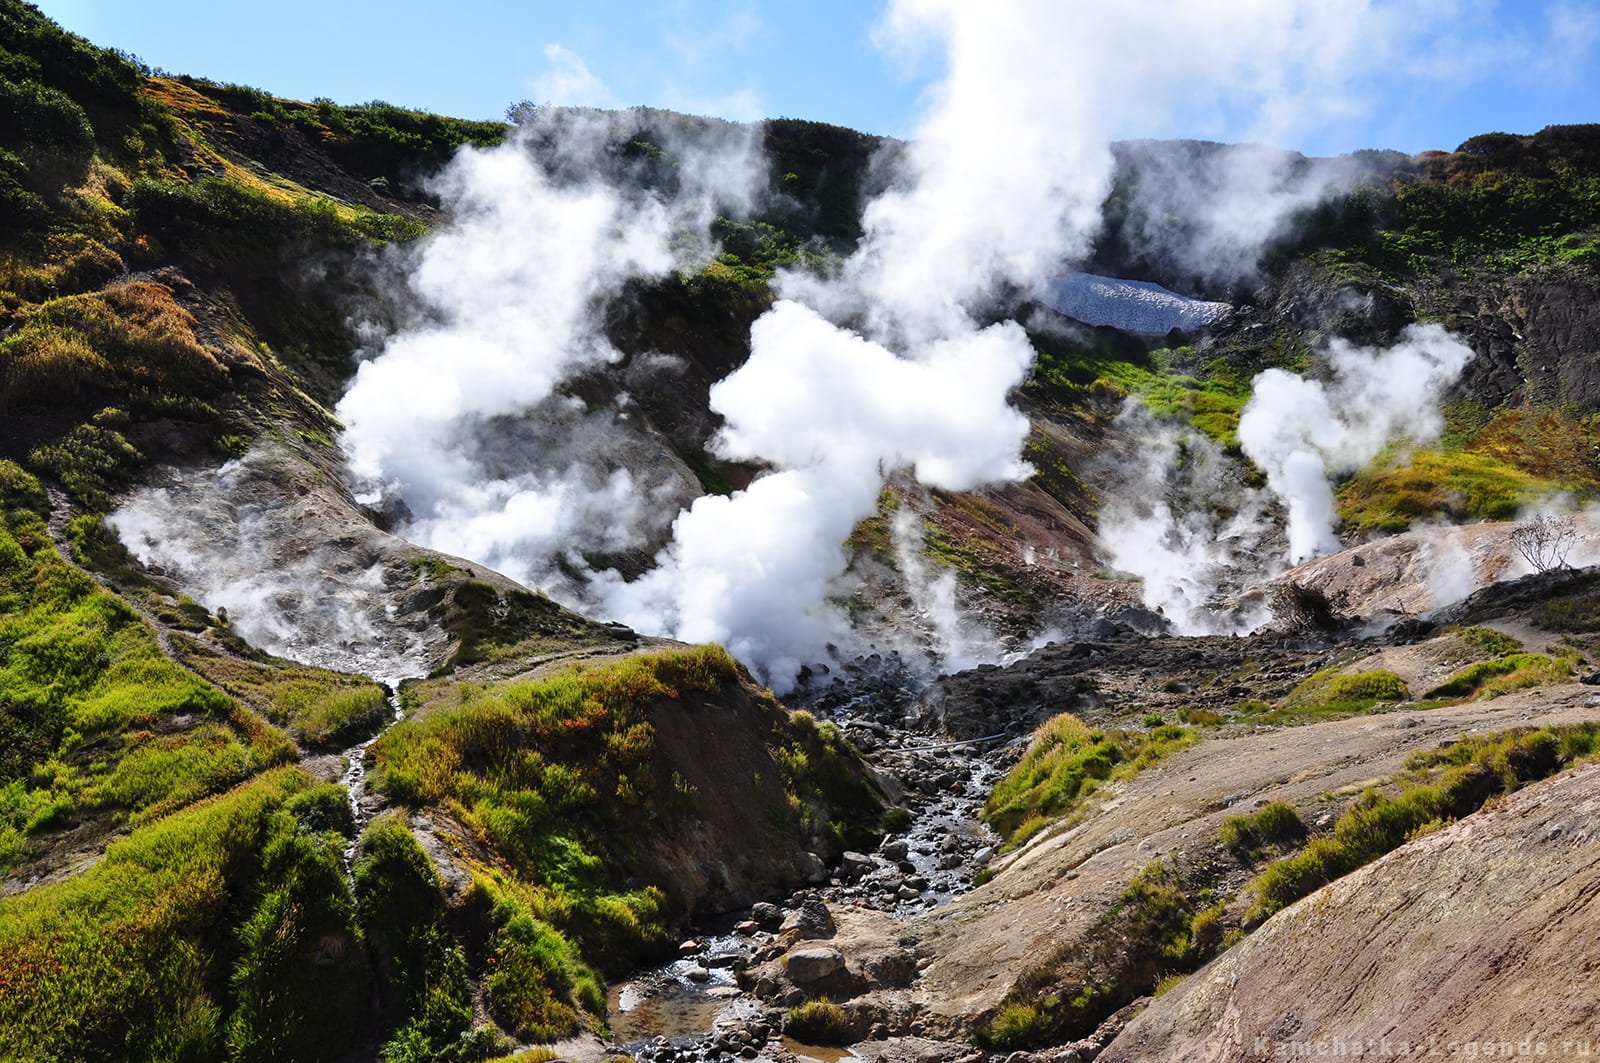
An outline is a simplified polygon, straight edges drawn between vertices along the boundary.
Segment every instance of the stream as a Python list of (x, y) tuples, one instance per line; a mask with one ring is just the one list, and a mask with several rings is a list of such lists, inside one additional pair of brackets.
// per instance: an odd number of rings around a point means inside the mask
[(395, 723), (404, 718), (405, 712), (400, 699), (399, 690), (403, 678), (389, 677), (374, 680), (383, 684), (388, 692), (387, 703), (391, 711), (389, 715), (375, 731), (362, 741), (342, 751), (339, 756), (347, 763), (340, 782), (346, 789), (353, 825), (350, 840), (343, 853), (344, 870), (353, 890), (353, 867), (361, 834), (375, 811), (367, 790), (365, 756), (369, 747), (375, 742)]
[(997, 840), (977, 816), (1009, 757), (1003, 736), (951, 743), (910, 727), (903, 712), (916, 692), (903, 688), (812, 701), (810, 710), (841, 727), (912, 815), (905, 829), (887, 836), (874, 853), (846, 853), (827, 878), (784, 899), (702, 923), (680, 947), (678, 959), (611, 985), (608, 996), (612, 1037), (608, 1050), (626, 1054), (643, 1063), (683, 1063), (730, 1058), (831, 1063), (855, 1058), (847, 1049), (802, 1044), (781, 1034), (787, 1009), (805, 999), (798, 989), (780, 996), (759, 985), (767, 1000), (739, 986), (735, 972), (771, 945), (782, 921), (817, 901), (878, 909), (906, 919), (935, 909), (973, 888), (975, 876), (993, 855)]

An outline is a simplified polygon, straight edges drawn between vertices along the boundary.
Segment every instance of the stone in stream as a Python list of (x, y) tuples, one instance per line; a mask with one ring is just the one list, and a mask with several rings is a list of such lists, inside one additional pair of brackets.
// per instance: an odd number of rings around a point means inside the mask
[(841, 869), (849, 879), (857, 878), (873, 869), (874, 865), (872, 858), (862, 853), (847, 850), (841, 857)]
[(751, 908), (751, 917), (763, 930), (774, 931), (779, 929), (784, 920), (783, 912), (778, 906), (768, 902), (758, 902)]
[(795, 940), (799, 940), (831, 937), (835, 932), (835, 925), (832, 917), (823, 901), (814, 897), (808, 897), (782, 921), (780, 932)]
[(844, 969), (845, 961), (843, 954), (836, 949), (824, 947), (810, 947), (791, 952), (785, 962), (785, 971), (790, 979), (798, 985), (806, 985), (820, 981)]
[(881, 853), (891, 861), (901, 861), (906, 859), (909, 849), (908, 843), (902, 838), (885, 840), (880, 849)]

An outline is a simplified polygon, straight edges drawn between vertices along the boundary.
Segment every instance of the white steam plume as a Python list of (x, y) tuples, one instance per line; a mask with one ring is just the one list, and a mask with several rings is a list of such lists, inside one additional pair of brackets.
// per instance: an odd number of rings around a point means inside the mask
[(1118, 155), (1130, 183), (1123, 196), (1122, 242), (1138, 255), (1178, 274), (1177, 279), (1195, 279), (1210, 285), (1226, 285), (1255, 278), (1262, 250), (1272, 241), (1287, 235), (1299, 214), (1378, 175), (1385, 166), (1404, 156), (1375, 153), (1326, 159), (1308, 159), (1298, 153), (1257, 144), (1227, 145), (1188, 141), (1142, 141), (1119, 146)]
[(890, 527), (896, 561), (917, 614), (931, 629), (932, 651), (946, 670), (957, 671), (1000, 658), (1005, 652), (1000, 640), (980, 622), (963, 614), (958, 598), (955, 572), (948, 569), (937, 569), (925, 556), (923, 521), (911, 508), (903, 507), (896, 511)]
[(1220, 593), (1237, 586), (1245, 575), (1262, 576), (1261, 547), (1270, 530), (1264, 514), (1266, 499), (1249, 487), (1214, 442), (1194, 430), (1156, 422), (1139, 400), (1128, 400), (1114, 425), (1118, 437), (1128, 439), (1137, 449), (1137, 457), (1118, 455), (1116, 477), (1106, 495), (1099, 522), (1101, 551), (1110, 567), (1142, 578), (1142, 603), (1163, 616), (1178, 635), (1244, 633), (1267, 618), (1262, 615), (1243, 615), (1221, 609), (1216, 602)]
[(1403, 440), (1419, 443), (1433, 442), (1443, 427), (1438, 402), (1474, 355), (1470, 348), (1439, 325), (1410, 325), (1399, 344), (1385, 350), (1357, 347), (1343, 340), (1332, 340), (1328, 358), (1332, 378), (1326, 382), (1311, 380), (1274, 368), (1259, 374), (1237, 430), (1242, 451), (1265, 472), (1269, 489), (1281, 500), (1287, 511), (1288, 561), (1297, 562), (1338, 549), (1331, 477), (1353, 472), (1372, 460), (1386, 445)]
[(343, 519), (344, 509), (330, 504), (322, 491), (295, 483), (307, 471), (280, 449), (261, 447), (216, 469), (172, 474), (167, 485), (145, 487), (134, 493), (106, 521), (141, 564), (157, 567), (212, 611), (226, 611), (231, 628), (249, 643), (283, 657), (326, 668), (394, 680), (426, 673), (430, 649), (426, 605), (412, 600), (416, 573), (386, 555), (378, 532)]
[[(729, 422), (720, 447), (724, 456), (768, 462), (779, 470), (729, 499), (700, 499), (675, 525), (675, 539), (659, 569), (633, 585), (616, 582), (607, 602), (627, 620), (690, 638), (722, 638), (778, 687), (841, 631), (844, 621), (826, 597), (846, 565), (840, 544), (856, 521), (872, 513), (884, 475), (909, 466), (926, 483), (957, 489), (1016, 478), (1027, 470), (1017, 457), (1027, 426), (1004, 402), (1032, 359), (1025, 335), (1016, 326), (979, 330), (983, 313), (1004, 293), (1030, 290), (1089, 250), (1111, 175), (1110, 137), (1122, 125), (1157, 124), (1175, 101), (1202, 99), (1278, 126), (1273, 109), (1284, 97), (1327, 103), (1362, 69), (1361, 33), (1379, 29), (1369, 12), (1322, 0), (1282, 3), (1253, 0), (1069, 8), (1044, 0), (985, 6), (950, 0), (897, 0), (883, 26), (887, 42), (906, 49), (921, 37), (939, 43), (948, 67), (887, 191), (865, 209), (861, 245), (836, 274), (783, 276), (780, 303), (752, 330), (752, 359), (717, 388), (713, 405)], [(804, 558), (768, 554), (773, 548), (812, 551)]]
[(750, 361), (711, 390), (711, 407), (727, 420), (716, 449), (729, 460), (762, 460), (780, 468), (730, 497), (704, 496), (676, 519), (673, 544), (659, 557), (660, 567), (633, 583), (612, 580), (603, 601), (620, 620), (692, 641), (721, 641), (782, 687), (803, 664), (824, 659), (827, 645), (847, 637), (849, 623), (828, 600), (848, 561), (843, 545), (857, 521), (874, 511), (886, 470), (909, 469), (924, 483), (954, 491), (1027, 474), (1018, 454), (1029, 424), (1006, 400), (1033, 357), (1021, 328), (1009, 323), (930, 343), (915, 361), (829, 323), (808, 307), (784, 299), (754, 324)]
[[(339, 406), (352, 473), (377, 496), (400, 498), (412, 517), (401, 530), (417, 542), (477, 560), (574, 602), (583, 599), (585, 555), (652, 548), (663, 539), (672, 514), (699, 491), (690, 470), (647, 449), (622, 415), (589, 414), (581, 402), (555, 394), (562, 381), (620, 357), (601, 331), (602, 304), (631, 279), (657, 277), (708, 253), (708, 226), (718, 213), (748, 210), (759, 174), (753, 130), (718, 122), (693, 122), (645, 110), (617, 116), (585, 111), (537, 109), (506, 145), (491, 150), (464, 149), (433, 185), (452, 220), (420, 245), (405, 280), (421, 311), (421, 320), (390, 337), (374, 358), (362, 364)], [(631, 166), (615, 147), (636, 135), (655, 137), (671, 161), (670, 188), (653, 187), (643, 164)]]
[(654, 570), (635, 580), (590, 570), (595, 553), (646, 553), (662, 541), (667, 516), (696, 490), (687, 470), (668, 460), (634, 462), (640, 440), (621, 416), (596, 418), (561, 396), (562, 382), (617, 358), (598, 324), (600, 306), (630, 279), (658, 277), (708, 247), (704, 233), (715, 212), (738, 214), (754, 188), (753, 137), (714, 123), (666, 150), (675, 164), (669, 189), (614, 149), (629, 140), (626, 117), (534, 108), (510, 145), (489, 151), (464, 150), (436, 187), (453, 221), (420, 245), (407, 284), (422, 318), (394, 335), (361, 370), (339, 408), (353, 471), (376, 496), (402, 500), (410, 515), (400, 530), (656, 632), (725, 642), (778, 687), (844, 633), (844, 618), (828, 603), (846, 563), (842, 544), (855, 522), (872, 512), (884, 475), (907, 468), (928, 484), (959, 490), (1027, 474), (1018, 456), (1027, 422), (1005, 402), (1033, 355), (1020, 327), (987, 325), (994, 302), (1033, 288), (1089, 249), (1111, 174), (1110, 138), (1133, 128), (1164, 134), (1174, 111), (1226, 114), (1270, 136), (1348, 105), (1348, 87), (1404, 43), (1404, 8), (1319, 0), (1229, 0), (1088, 6), (1032, 0), (987, 7), (954, 0), (894, 0), (883, 28), (885, 42), (902, 49), (923, 38), (941, 46), (947, 69), (886, 193), (866, 208), (861, 246), (834, 275), (783, 277), (780, 302), (753, 329), (751, 360), (713, 391), (712, 406), (727, 422), (715, 448), (730, 459), (764, 463), (774, 470), (731, 498), (702, 498), (678, 514)]

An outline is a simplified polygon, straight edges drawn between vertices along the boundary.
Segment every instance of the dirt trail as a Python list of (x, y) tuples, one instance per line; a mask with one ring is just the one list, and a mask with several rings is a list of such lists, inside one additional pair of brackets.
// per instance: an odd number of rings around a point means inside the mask
[(47, 485), (46, 490), (51, 505), (46, 524), (55, 548), (64, 561), (77, 568), (137, 614), (149, 629), (164, 655), (181, 667), (187, 667), (175, 648), (169, 630), (136, 597), (126, 594), (103, 575), (79, 563), (73, 550), (68, 526), (73, 517), (71, 504), (64, 492), (56, 487)]

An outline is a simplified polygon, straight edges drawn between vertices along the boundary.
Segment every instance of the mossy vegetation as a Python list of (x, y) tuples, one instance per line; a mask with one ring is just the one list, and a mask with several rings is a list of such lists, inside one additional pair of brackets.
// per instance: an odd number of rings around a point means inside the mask
[(1339, 491), (1339, 515), (1348, 530), (1398, 532), (1428, 520), (1457, 523), (1513, 519), (1524, 509), (1558, 493), (1568, 486), (1558, 481), (1540, 478), (1497, 458), (1483, 454), (1426, 451), (1402, 454), (1397, 452), (1379, 460), (1348, 481)]
[[(136, 1059), (268, 1058), (276, 1045), (302, 1058), (323, 1058), (348, 1043), (348, 1014), (363, 1001), (359, 969), (346, 964), (314, 965), (325, 936), (349, 934), (349, 902), (332, 837), (288, 811), (288, 800), (313, 788), (312, 780), (298, 768), (283, 768), (139, 829), (109, 847), (98, 864), (68, 879), (0, 900), (0, 1053), (10, 1058)], [(282, 982), (284, 963), (295, 963), (293, 982)]]
[[(666, 831), (677, 817), (694, 816), (695, 793), (678, 774), (660, 770), (650, 707), (673, 702), (708, 712), (744, 675), (738, 664), (719, 646), (632, 655), (597, 666), (578, 666), (535, 681), (456, 687), (387, 731), (372, 747), (374, 784), (405, 805), (435, 809), (470, 830), (502, 863), (479, 867), (470, 904), (486, 914), (492, 970), (485, 985), (493, 1015), (521, 1037), (548, 1040), (600, 1022), (604, 1011), (600, 971), (614, 972), (663, 948), (668, 924), (686, 913), (661, 888), (648, 884), (652, 870), (633, 831), (646, 817)], [(770, 765), (749, 765), (781, 785), (775, 828), (803, 837), (819, 832), (853, 844), (869, 844), (884, 803), (836, 727), (797, 714), (776, 732)]]
[(983, 809), (982, 818), (1003, 837), (1009, 846), (1018, 846), (1053, 821), (1071, 813), (1104, 782), (1130, 778), (1171, 753), (1193, 744), (1199, 737), (1189, 728), (1167, 724), (1142, 731), (1093, 729), (1071, 714), (1060, 714), (1039, 727), (1021, 759), (996, 786)]
[(517, 654), (532, 654), (551, 649), (631, 641), (631, 632), (589, 620), (558, 605), (542, 594), (516, 589), (501, 591), (481, 580), (469, 579), (456, 584), (447, 608), (445, 628), (458, 645), (444, 670)]
[(104, 591), (54, 550), (40, 512), (46, 504), (39, 484), (14, 464), (0, 460), (0, 739), (0, 850), (16, 862), (28, 851), (27, 837), (75, 823), (83, 815), (103, 811), (145, 822), (292, 757), (295, 747), (282, 733), (208, 683), (165, 658), (147, 626), (126, 604)]
[(1271, 801), (1248, 815), (1226, 817), (1219, 828), (1219, 842), (1226, 848), (1243, 851), (1253, 851), (1265, 845), (1297, 840), (1305, 835), (1306, 827), (1294, 806), (1282, 801)]
[(1297, 723), (1362, 714), (1386, 704), (1397, 704), (1409, 701), (1410, 693), (1403, 680), (1395, 673), (1385, 670), (1373, 670), (1349, 673), (1335, 667), (1318, 671), (1300, 683), (1280, 702), (1274, 705), (1257, 702), (1243, 703), (1236, 708), (1241, 714), (1259, 722), (1278, 723)]
[(829, 721), (818, 721), (808, 712), (801, 710), (790, 713), (783, 742), (771, 751), (783, 772), (789, 809), (807, 835), (830, 838), (839, 849), (871, 850), (884, 830), (903, 821), (904, 810), (884, 807), (882, 796), (863, 770), (858, 756), (837, 725)]
[(256, 708), (273, 723), (289, 730), (297, 740), (308, 747), (325, 748), (346, 744), (353, 736), (371, 734), (389, 711), (387, 691), (381, 684), (361, 676), (348, 675), (282, 661), (254, 661), (220, 652), (199, 641), (178, 636), (172, 640), (183, 665)]
[(848, 1011), (834, 1002), (825, 1000), (810, 1000), (789, 1009), (785, 1018), (784, 1031), (788, 1036), (804, 1044), (817, 1045), (846, 1045), (857, 1039), (856, 1025)]
[(1035, 337), (1038, 358), (1027, 388), (1038, 397), (1074, 405), (1087, 400), (1106, 402), (1135, 396), (1158, 419), (1188, 423), (1226, 449), (1237, 451), (1238, 422), (1250, 394), (1252, 373), (1225, 357), (1213, 357), (1202, 362), (1192, 347), (1160, 348), (1143, 355), (1097, 347), (1079, 347)]
[(1428, 692), (1425, 697), (1430, 700), (1452, 701), (1494, 698), (1514, 690), (1560, 682), (1573, 674), (1577, 653), (1570, 651), (1551, 655), (1531, 653), (1513, 653), (1468, 665)]

